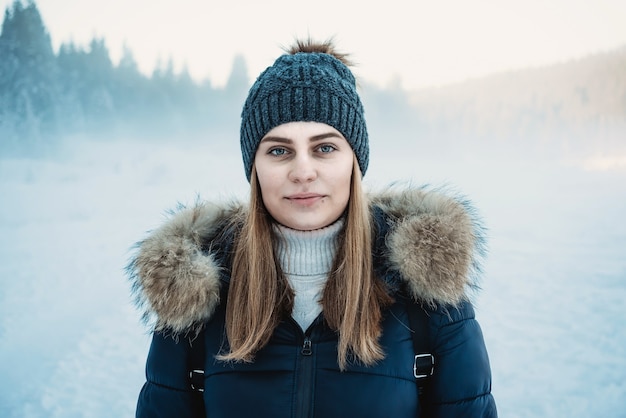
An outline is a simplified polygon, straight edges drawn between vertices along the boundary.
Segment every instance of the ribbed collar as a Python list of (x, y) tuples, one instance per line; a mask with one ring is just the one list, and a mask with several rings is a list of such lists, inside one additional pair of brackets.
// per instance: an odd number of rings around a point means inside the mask
[(344, 221), (342, 217), (338, 221), (324, 228), (310, 231), (295, 230), (275, 223), (274, 228), (280, 238), (278, 243), (277, 256), (284, 273), (288, 275), (305, 276), (313, 276), (326, 275), (330, 272), (337, 249), (339, 233), (344, 225)]

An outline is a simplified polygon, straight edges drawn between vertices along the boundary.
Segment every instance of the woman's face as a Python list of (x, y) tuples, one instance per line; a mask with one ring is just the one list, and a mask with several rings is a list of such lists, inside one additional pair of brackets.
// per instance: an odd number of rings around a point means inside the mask
[(254, 162), (264, 205), (273, 218), (282, 225), (299, 230), (314, 230), (330, 225), (342, 215), (349, 201), (351, 179), (354, 161), (353, 151), (343, 135), (331, 126), (315, 122), (292, 122), (277, 126), (267, 133), (261, 141), (256, 153)]

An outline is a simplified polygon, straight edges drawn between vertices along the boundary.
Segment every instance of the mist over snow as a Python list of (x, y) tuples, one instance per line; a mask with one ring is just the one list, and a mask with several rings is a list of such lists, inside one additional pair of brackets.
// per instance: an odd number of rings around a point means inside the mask
[[(248, 192), (238, 142), (239, 116), (250, 82), (245, 59), (236, 57), (225, 87), (194, 81), (186, 70), (175, 72), (171, 61), (160, 63), (150, 77), (141, 73), (130, 48), (114, 65), (105, 38), (94, 38), (87, 46), (66, 42), (56, 51), (35, 3), (15, 2), (4, 18), (0, 40), (0, 418), (132, 417), (141, 385), (151, 336), (134, 307), (124, 269), (134, 251), (133, 245), (166, 219), (168, 210), (199, 200), (246, 199)], [(372, 153), (365, 183), (370, 190), (384, 189), (396, 181), (442, 189), (471, 199), (488, 228), (489, 253), (483, 267), (482, 289), (475, 301), (477, 316), (485, 335), (493, 372), (493, 390), (501, 418), (626, 418), (626, 307), (626, 100), (626, 46), (616, 49), (549, 66), (509, 72), (445, 86), (407, 91), (398, 83), (381, 89), (365, 80), (360, 85), (370, 133)]]
[[(41, 158), (0, 158), (0, 417), (133, 417), (136, 399), (142, 384), (150, 337), (133, 305), (124, 268), (132, 253), (132, 245), (165, 220), (167, 210), (199, 198), (223, 200), (248, 197), (237, 141), (229, 137), (220, 148), (208, 142), (139, 142), (121, 138), (111, 142), (69, 141), (52, 156)], [(395, 180), (446, 187), (448, 191), (469, 196), (489, 228), (489, 254), (484, 267), (483, 288), (476, 300), (477, 314), (485, 335), (493, 371), (493, 390), (501, 417), (595, 417), (614, 418), (626, 416), (626, 328), (622, 325), (626, 295), (626, 170), (624, 165), (565, 159), (541, 160), (497, 150), (455, 154), (439, 148), (421, 154), (419, 145), (394, 146), (372, 136), (372, 158), (365, 185), (372, 190), (384, 188)]]

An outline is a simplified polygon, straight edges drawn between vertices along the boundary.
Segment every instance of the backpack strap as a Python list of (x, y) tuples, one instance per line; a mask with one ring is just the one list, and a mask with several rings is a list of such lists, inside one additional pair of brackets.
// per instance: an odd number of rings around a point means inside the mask
[[(409, 300), (407, 304), (407, 308), (415, 356), (413, 368), (418, 387), (418, 394), (421, 396), (428, 378), (433, 375), (434, 371), (435, 359), (431, 351), (428, 330), (428, 319), (427, 314), (421, 306), (413, 301)], [(189, 383), (190, 387), (193, 391), (204, 392), (204, 371), (205, 351), (204, 330), (202, 330), (194, 340), (190, 342), (189, 361)]]
[(188, 368), (189, 372), (188, 377), (189, 385), (192, 390), (198, 392), (204, 392), (204, 378), (205, 356), (205, 340), (204, 329), (202, 329), (196, 337), (190, 342), (190, 346), (188, 362)]
[(414, 374), (418, 387), (418, 395), (422, 396), (427, 379), (434, 374), (435, 359), (430, 346), (428, 327), (428, 317), (426, 312), (419, 304), (409, 299), (407, 303), (407, 310), (413, 343), (414, 351), (415, 355), (414, 360)]

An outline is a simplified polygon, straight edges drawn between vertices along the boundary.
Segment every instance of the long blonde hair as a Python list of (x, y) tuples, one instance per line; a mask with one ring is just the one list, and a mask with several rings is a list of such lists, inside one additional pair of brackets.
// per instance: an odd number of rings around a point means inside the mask
[[(392, 302), (383, 283), (375, 278), (373, 267), (372, 246), (373, 227), (368, 202), (362, 188), (361, 173), (355, 157), (351, 183), (351, 191), (347, 209), (345, 226), (340, 236), (340, 244), (322, 298), (323, 315), (329, 327), (337, 332), (339, 337), (337, 360), (341, 370), (345, 370), (349, 362), (353, 360), (369, 365), (384, 358), (384, 353), (378, 341), (381, 334), (382, 308)], [(272, 227), (273, 220), (263, 204), (260, 186), (253, 166), (251, 180), (250, 207), (236, 238), (228, 298), (226, 308), (226, 332), (229, 344), (229, 352), (218, 355), (219, 360), (252, 362), (256, 352), (267, 344), (275, 328), (284, 317), (291, 314), (293, 303), (293, 293), (275, 255), (276, 237)]]

